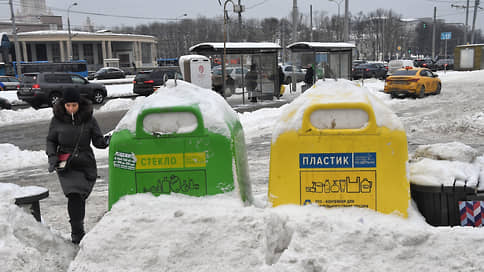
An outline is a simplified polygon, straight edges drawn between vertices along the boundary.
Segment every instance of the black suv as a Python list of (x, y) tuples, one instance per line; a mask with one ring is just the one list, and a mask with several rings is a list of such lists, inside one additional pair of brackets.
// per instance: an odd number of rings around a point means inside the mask
[(44, 104), (51, 106), (59, 99), (63, 96), (63, 92), (67, 89), (74, 89), (79, 90), (81, 95), (90, 99), (95, 103), (98, 104), (102, 103), (107, 95), (107, 92), (105, 86), (101, 84), (91, 83), (84, 78), (76, 74), (56, 72), (42, 72), (38, 73), (28, 73), (24, 74), (17, 95), (20, 100), (23, 100), (30, 104), (32, 107), (37, 108)]
[(176, 76), (178, 80), (180, 77), (179, 68), (176, 67), (172, 68), (156, 68), (151, 70), (143, 71), (138, 72), (135, 77), (133, 83), (133, 92), (137, 94), (146, 96), (152, 94), (157, 87), (163, 85), (165, 74), (168, 79), (174, 79)]
[(353, 79), (366, 78), (374, 78), (383, 79), (386, 77), (387, 73), (387, 69), (386, 69), (384, 64), (382, 63), (365, 63), (355, 66), (352, 70), (352, 77)]

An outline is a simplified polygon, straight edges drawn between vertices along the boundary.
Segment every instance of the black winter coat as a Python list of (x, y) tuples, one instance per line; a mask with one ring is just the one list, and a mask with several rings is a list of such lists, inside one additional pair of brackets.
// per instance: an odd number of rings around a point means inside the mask
[[(93, 109), (90, 101), (81, 98), (79, 105), (79, 109), (73, 117), (65, 111), (63, 100), (61, 100), (53, 106), (54, 117), (51, 119), (47, 141), (46, 152), (50, 161), (56, 157), (58, 153), (73, 153), (76, 143), (79, 139), (78, 151), (77, 154), (73, 154), (69, 160), (68, 167), (62, 171), (58, 171), (58, 175), (64, 194), (78, 193), (87, 198), (93, 188), (97, 175), (97, 170), (96, 161), (91, 146), (91, 141), (96, 148), (105, 148), (108, 146), (96, 120), (93, 116)], [(82, 134), (80, 134), (82, 126)]]

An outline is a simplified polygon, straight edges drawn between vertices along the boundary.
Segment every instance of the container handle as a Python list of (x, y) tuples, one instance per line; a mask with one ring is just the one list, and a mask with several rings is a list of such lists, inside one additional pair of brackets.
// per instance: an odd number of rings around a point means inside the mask
[[(312, 135), (331, 134), (329, 135), (338, 134), (377, 134), (377, 127), (375, 115), (373, 110), (370, 105), (365, 103), (355, 102), (348, 103), (346, 102), (344, 103), (320, 104), (315, 104), (308, 107), (304, 113), (302, 123), (300, 134), (303, 135)], [(368, 120), (367, 125), (361, 128), (329, 129), (321, 129), (316, 127), (311, 123), (310, 118), (313, 112), (320, 110), (333, 110), (335, 109), (342, 109), (340, 110), (348, 109), (352, 110), (357, 109), (362, 110), (366, 112), (368, 116)]]

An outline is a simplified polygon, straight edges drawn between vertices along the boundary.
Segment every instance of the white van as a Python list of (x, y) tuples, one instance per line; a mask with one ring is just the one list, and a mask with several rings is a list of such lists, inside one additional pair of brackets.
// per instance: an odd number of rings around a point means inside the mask
[(405, 60), (401, 59), (403, 60), (391, 60), (388, 64), (388, 75), (389, 75), (393, 74), (396, 70), (408, 67), (415, 68), (415, 67), (412, 60)]

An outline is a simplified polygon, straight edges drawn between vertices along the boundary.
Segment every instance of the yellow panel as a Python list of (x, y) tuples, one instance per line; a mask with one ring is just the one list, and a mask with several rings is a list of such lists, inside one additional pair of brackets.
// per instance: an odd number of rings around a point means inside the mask
[(136, 155), (137, 160), (136, 163), (136, 169), (159, 169), (180, 168), (184, 168), (183, 161), (183, 153), (177, 153), (175, 154), (158, 154), (140, 155)]
[[(350, 103), (334, 105), (312, 105), (304, 112), (302, 128), (298, 131), (285, 131), (271, 145), (271, 154), (269, 180), (269, 199), (273, 205), (316, 203), (322, 206), (348, 206), (367, 207), (383, 213), (396, 213), (406, 217), (410, 199), (409, 186), (406, 174), (406, 165), (408, 158), (407, 144), (405, 132), (377, 126), (373, 111), (370, 106), (359, 103)], [(308, 116), (315, 110), (330, 108), (358, 108), (367, 111), (369, 118), (369, 124), (364, 129), (329, 129), (319, 130), (310, 124)]]
[(205, 152), (200, 152), (196, 153), (185, 153), (185, 166), (186, 168), (195, 167), (206, 167), (206, 157)]

